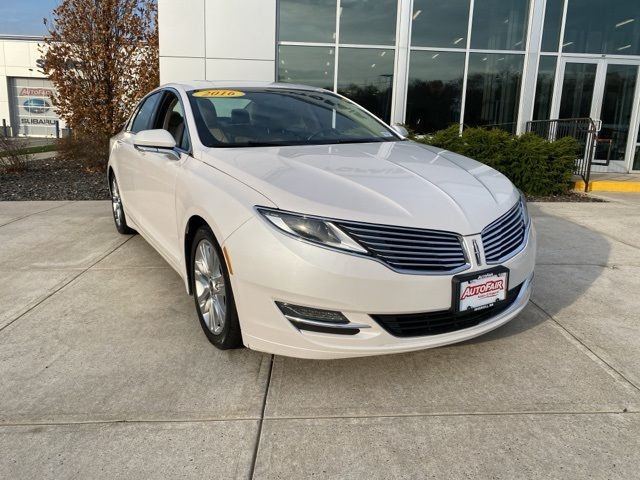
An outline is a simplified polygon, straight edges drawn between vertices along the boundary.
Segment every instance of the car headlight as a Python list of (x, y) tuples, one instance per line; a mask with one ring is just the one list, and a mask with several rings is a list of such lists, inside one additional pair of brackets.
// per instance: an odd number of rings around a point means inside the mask
[(302, 240), (330, 248), (365, 254), (369, 252), (329, 220), (297, 214), (261, 207), (256, 207), (257, 211), (274, 226), (281, 231)]

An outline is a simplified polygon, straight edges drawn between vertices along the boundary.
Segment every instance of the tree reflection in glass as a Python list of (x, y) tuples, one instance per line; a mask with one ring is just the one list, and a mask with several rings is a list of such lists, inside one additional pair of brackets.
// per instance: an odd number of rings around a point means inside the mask
[(406, 121), (409, 126), (418, 133), (431, 133), (455, 123), (459, 123), (460, 116), (465, 53), (422, 51), (412, 51), (409, 78)]
[(388, 50), (361, 48), (340, 48), (338, 76), (338, 92), (362, 106), (386, 122), (390, 120), (391, 110), (394, 64), (394, 50)]

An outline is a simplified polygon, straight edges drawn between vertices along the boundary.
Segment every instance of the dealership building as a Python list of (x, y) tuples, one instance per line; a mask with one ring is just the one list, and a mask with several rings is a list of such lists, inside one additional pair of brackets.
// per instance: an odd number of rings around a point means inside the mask
[(640, 0), (350, 0), (159, 0), (160, 70), (162, 83), (189, 79), (282, 81), (313, 85), (342, 93), (391, 123), (406, 124), (419, 133), (429, 133), (455, 123), (464, 126), (496, 125), (515, 132), (524, 132), (528, 121), (561, 118), (592, 118), (600, 128), (600, 137), (609, 141), (610, 165), (599, 170), (623, 172), (640, 171)]
[[(418, 133), (429, 133), (453, 124), (464, 126), (495, 126), (519, 133), (524, 132), (528, 121), (592, 117), (600, 129), (600, 138), (608, 142), (609, 165), (595, 170), (621, 172), (640, 171), (640, 0), (374, 0), (159, 0), (160, 70), (161, 82), (200, 79), (228, 81), (258, 80), (302, 83), (333, 90), (349, 97), (390, 123), (406, 124)], [(5, 123), (13, 135), (36, 136), (55, 136), (60, 124), (52, 106), (53, 85), (41, 72), (40, 37), (0, 36), (0, 130)]]
[(52, 98), (55, 90), (51, 82), (41, 71), (42, 63), (40, 46), (43, 42), (41, 37), (15, 36), (8, 36), (0, 35), (0, 134), (15, 136), (46, 137), (55, 137), (64, 125), (55, 113), (52, 102)]

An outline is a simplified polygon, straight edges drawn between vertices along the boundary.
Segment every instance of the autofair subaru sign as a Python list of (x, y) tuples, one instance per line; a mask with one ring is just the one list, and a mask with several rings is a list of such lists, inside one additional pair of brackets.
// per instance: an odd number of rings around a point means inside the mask
[(10, 96), (12, 115), (12, 126), (17, 129), (17, 134), (21, 136), (48, 137), (56, 137), (56, 124), (59, 119), (55, 112), (53, 104), (53, 99), (55, 92), (54, 88), (50, 81), (45, 79), (21, 78), (10, 78)]

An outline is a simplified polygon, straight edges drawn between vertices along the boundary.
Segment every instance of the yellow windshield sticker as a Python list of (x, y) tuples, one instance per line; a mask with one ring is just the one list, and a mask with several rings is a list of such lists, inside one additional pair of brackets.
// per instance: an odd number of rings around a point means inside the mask
[(215, 89), (210, 89), (208, 90), (200, 90), (195, 92), (192, 96), (199, 97), (240, 97), (245, 95), (245, 93), (240, 91), (235, 90)]

